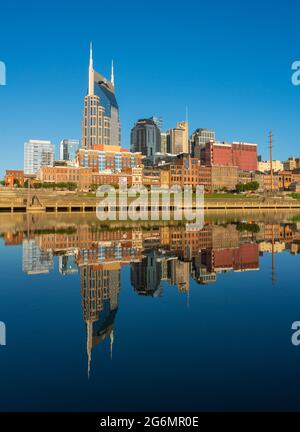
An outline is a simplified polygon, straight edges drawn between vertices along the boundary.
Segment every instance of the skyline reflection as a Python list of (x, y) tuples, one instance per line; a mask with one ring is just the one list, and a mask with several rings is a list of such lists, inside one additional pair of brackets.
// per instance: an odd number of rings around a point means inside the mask
[[(26, 229), (10, 229), (1, 234), (5, 246), (22, 246), (22, 271), (31, 277), (38, 274), (47, 274), (58, 271), (61, 277), (71, 277), (75, 274), (79, 273), (82, 316), (86, 326), (86, 339), (87, 373), (90, 378), (92, 363), (92, 351), (105, 340), (109, 339), (110, 355), (112, 357), (115, 333), (114, 326), (119, 307), (119, 296), (121, 289), (121, 268), (130, 266), (130, 282), (135, 295), (157, 298), (164, 295), (164, 284), (177, 288), (178, 292), (187, 296), (186, 303), (188, 307), (191, 279), (198, 285), (216, 284), (220, 273), (260, 271), (260, 258), (265, 254), (272, 254), (272, 267), (270, 277), (276, 283), (275, 255), (286, 251), (297, 255), (300, 251), (300, 223), (295, 219), (280, 223), (260, 221), (239, 221), (231, 222), (207, 221), (202, 229), (190, 231), (183, 225), (167, 225), (106, 228), (85, 223), (78, 225), (70, 223), (41, 228), (26, 225)], [(54, 257), (58, 257), (58, 269), (54, 262)]]

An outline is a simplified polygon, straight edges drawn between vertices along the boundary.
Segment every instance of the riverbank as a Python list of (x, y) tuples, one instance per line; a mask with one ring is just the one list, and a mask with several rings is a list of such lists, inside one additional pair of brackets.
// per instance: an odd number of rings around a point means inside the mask
[[(24, 189), (2, 189), (0, 192), (0, 213), (8, 214), (21, 213), (95, 213), (98, 205), (99, 207), (99, 199), (95, 193), (88, 192), (84, 193), (72, 192), (40, 190), (38, 192), (33, 190), (29, 193)], [(215, 210), (219, 211), (240, 210), (287, 210), (300, 209), (300, 200), (284, 195), (279, 196), (261, 195), (221, 194), (210, 194), (204, 196), (204, 210)], [(183, 206), (171, 197), (170, 204), (171, 213), (178, 206), (179, 210)], [(115, 208), (118, 212), (120, 209), (117, 198)], [(165, 210), (160, 202), (159, 211)], [(194, 198), (192, 208), (195, 209), (195, 200)], [(127, 207), (122, 204), (122, 208), (124, 211)], [(147, 211), (151, 210), (150, 203)]]

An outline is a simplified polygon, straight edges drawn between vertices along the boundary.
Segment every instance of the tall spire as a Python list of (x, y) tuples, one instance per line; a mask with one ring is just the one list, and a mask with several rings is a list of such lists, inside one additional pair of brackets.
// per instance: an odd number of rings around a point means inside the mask
[(91, 364), (91, 360), (92, 344), (92, 340), (93, 324), (91, 320), (87, 320), (86, 322), (87, 330), (87, 336), (86, 345), (88, 360), (88, 379), (90, 378)]
[(114, 340), (114, 334), (113, 330), (111, 330), (110, 337), (110, 357), (112, 361), (113, 344)]
[(92, 68), (93, 68), (93, 51), (92, 42), (90, 42), (90, 58), (89, 67)]
[(89, 69), (89, 73), (88, 90), (88, 94), (89, 96), (93, 96), (94, 94), (94, 76), (93, 61), (93, 57), (92, 42), (90, 42), (90, 52)]
[(111, 82), (114, 87), (114, 64), (112, 59), (111, 70)]

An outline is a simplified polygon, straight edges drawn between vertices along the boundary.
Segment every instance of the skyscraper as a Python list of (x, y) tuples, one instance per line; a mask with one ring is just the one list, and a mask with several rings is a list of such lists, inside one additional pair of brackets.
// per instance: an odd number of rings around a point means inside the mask
[(215, 133), (214, 131), (202, 128), (197, 128), (191, 136), (190, 138), (191, 146), (191, 153), (193, 157), (197, 157), (200, 158), (200, 150), (205, 147), (205, 144), (210, 141), (215, 141)]
[(53, 254), (52, 250), (46, 251), (41, 250), (39, 246), (34, 239), (24, 239), (22, 244), (23, 248), (22, 265), (22, 271), (30, 275), (35, 274), (39, 274), (48, 273), (53, 269), (54, 265), (53, 258)]
[(54, 145), (49, 141), (34, 140), (30, 140), (24, 143), (24, 174), (36, 174), (42, 166), (52, 166), (54, 162)]
[(180, 122), (177, 122), (177, 127), (172, 129), (167, 130), (167, 142), (168, 152), (174, 154), (178, 154), (183, 153), (188, 154), (189, 152), (188, 126), (188, 121), (184, 121)]
[(82, 122), (82, 147), (86, 149), (92, 149), (99, 145), (105, 145), (120, 146), (120, 132), (119, 109), (115, 95), (114, 78), (114, 68), (112, 62), (111, 79), (109, 80), (93, 69), (93, 61), (92, 44), (90, 47), (90, 54), (88, 88), (88, 93), (84, 99), (84, 106)]
[(155, 163), (155, 154), (161, 151), (161, 133), (159, 128), (153, 118), (148, 119), (141, 119), (137, 121), (135, 125), (131, 131), (131, 152), (141, 152), (146, 158), (146, 162)]
[(79, 148), (80, 142), (79, 144), (79, 140), (69, 139), (63, 139), (60, 143), (60, 160), (64, 161), (75, 162), (76, 158), (76, 153)]
[(113, 331), (115, 318), (118, 308), (118, 298), (120, 290), (120, 268), (115, 268), (111, 269), (109, 265), (107, 269), (105, 265), (93, 266), (85, 265), (80, 268), (80, 278), (83, 315), (84, 321), (86, 322), (88, 367), (88, 376), (90, 375), (92, 348), (102, 342), (106, 337), (110, 337), (111, 347), (111, 351), (113, 342), (114, 335)]

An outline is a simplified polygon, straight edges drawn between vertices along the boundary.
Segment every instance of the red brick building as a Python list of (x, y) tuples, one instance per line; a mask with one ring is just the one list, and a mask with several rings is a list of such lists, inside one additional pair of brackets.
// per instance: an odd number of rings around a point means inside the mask
[(21, 187), (24, 187), (24, 171), (22, 170), (6, 170), (5, 181), (5, 186), (12, 187), (15, 185), (13, 184), (17, 184)]
[(256, 144), (240, 143), (218, 143), (213, 141), (209, 141), (201, 151), (201, 165), (218, 166), (235, 166), (242, 170), (254, 171), (257, 170), (258, 165), (257, 146)]
[(68, 183), (66, 182), (76, 183), (80, 189), (88, 189), (92, 182), (92, 170), (89, 168), (80, 167), (62, 166), (58, 166), (52, 167), (44, 166), (38, 171), (37, 175), (37, 179), (42, 182), (57, 183)]

